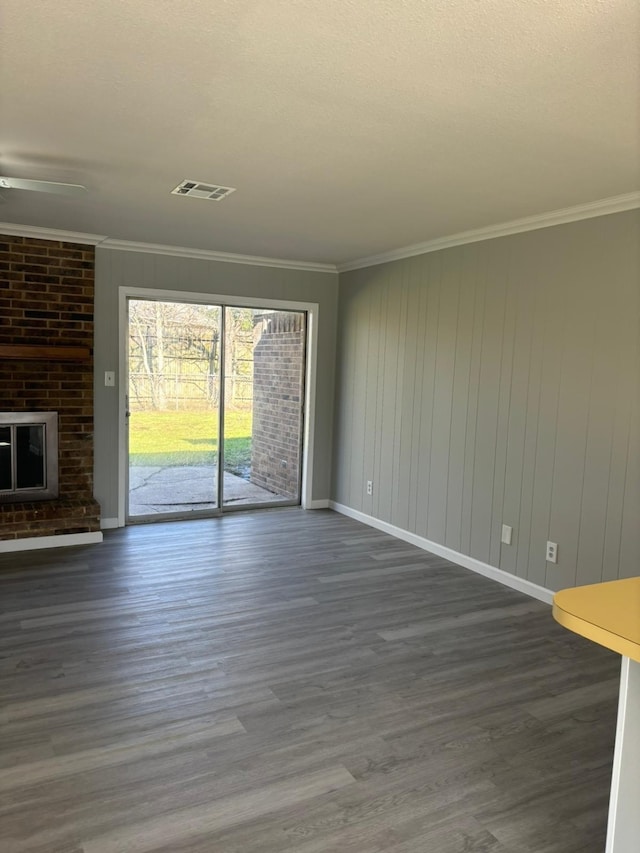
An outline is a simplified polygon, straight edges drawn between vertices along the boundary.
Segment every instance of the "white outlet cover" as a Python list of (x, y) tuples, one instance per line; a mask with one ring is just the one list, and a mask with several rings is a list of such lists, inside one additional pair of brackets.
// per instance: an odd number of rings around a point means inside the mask
[(504, 544), (510, 545), (512, 541), (512, 532), (513, 528), (509, 525), (504, 524), (502, 525), (501, 542)]

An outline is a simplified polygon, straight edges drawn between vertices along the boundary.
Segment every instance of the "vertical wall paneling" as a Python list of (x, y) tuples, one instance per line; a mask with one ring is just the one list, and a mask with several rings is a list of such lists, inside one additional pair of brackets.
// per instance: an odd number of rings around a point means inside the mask
[(476, 295), (473, 278), (470, 274), (469, 257), (467, 252), (461, 252), (459, 258), (460, 266), (457, 273), (458, 295), (458, 310), (453, 375), (450, 429), (446, 516), (445, 544), (455, 550), (460, 551), (462, 546), (462, 501), (464, 489), (465, 452), (467, 432), (467, 418), (468, 394), (470, 379), (473, 335), (473, 323)]
[[(396, 458), (396, 410), (398, 391), (398, 365), (400, 341), (400, 318), (402, 294), (402, 277), (393, 291), (387, 285), (386, 289), (387, 293), (385, 323), (385, 358), (381, 365), (381, 375), (382, 385), (380, 449), (379, 458), (379, 472), (376, 477), (376, 492), (379, 517), (390, 523), (393, 493), (393, 471)], [(388, 281), (390, 277), (389, 271), (385, 269), (385, 277)], [(400, 275), (402, 267), (400, 263)]]
[[(605, 571), (613, 561), (606, 558), (618, 538), (619, 546), (619, 573), (623, 578), (638, 575), (640, 563), (640, 537), (638, 533), (640, 513), (640, 438), (640, 382), (638, 378), (638, 366), (640, 362), (640, 337), (637, 332), (640, 321), (640, 286), (637, 279), (629, 280), (625, 275), (624, 266), (620, 265), (613, 270), (611, 285), (620, 291), (624, 305), (618, 329), (618, 337), (621, 348), (618, 370), (619, 381), (633, 389), (625, 405), (616, 407), (616, 426), (614, 433), (608, 505), (607, 530), (605, 538)], [(637, 231), (628, 236), (626, 251), (634, 252), (637, 259), (640, 255)], [(621, 479), (625, 484), (621, 495), (617, 490)], [(614, 507), (620, 511), (620, 516), (616, 515)]]
[(372, 505), (373, 513), (376, 517), (381, 517), (380, 495), (383, 488), (383, 463), (385, 451), (385, 436), (383, 432), (383, 421), (385, 401), (384, 386), (384, 376), (385, 366), (387, 362), (386, 349), (389, 291), (385, 281), (385, 267), (378, 271), (377, 284), (380, 296), (378, 322), (378, 344), (380, 351), (377, 365), (376, 386), (376, 400), (374, 450), (373, 471), (373, 481), (374, 485)]
[(505, 253), (505, 267), (503, 272), (505, 284), (503, 300), (503, 325), (497, 414), (494, 469), (493, 473), (489, 563), (500, 567), (501, 550), (501, 531), (503, 518), (509, 414), (511, 407), (511, 379), (513, 368), (515, 328), (518, 289), (511, 283), (510, 257), (513, 244), (509, 244)]
[[(500, 547), (500, 568), (517, 575), (518, 542), (522, 534), (521, 519), (521, 504), (524, 487), (523, 479), (527, 428), (527, 406), (529, 395), (533, 346), (533, 334), (535, 310), (540, 293), (534, 267), (529, 262), (525, 269), (514, 270), (510, 265), (509, 287), (517, 301), (514, 322), (514, 331), (507, 425), (504, 479), (501, 516), (496, 526), (500, 528), (503, 523), (513, 527), (512, 545)], [(511, 255), (517, 252), (518, 244), (515, 240)]]
[(478, 402), (480, 383), (480, 373), (481, 353), (488, 275), (488, 265), (486, 253), (479, 251), (468, 249), (469, 276), (475, 293), (473, 326), (471, 334), (471, 353), (469, 383), (467, 394), (467, 406), (466, 419), (461, 526), (461, 551), (468, 554), (471, 552), (471, 536), (473, 481), (475, 457), (475, 440), (477, 425)]
[(428, 292), (426, 321), (424, 334), (425, 338), (423, 393), (419, 433), (419, 449), (418, 462), (419, 480), (417, 506), (418, 520), (415, 532), (424, 537), (428, 535), (430, 482), (431, 474), (433, 413), (438, 322), (440, 294), (440, 276), (441, 256), (438, 255), (431, 266), (425, 269), (423, 286), (427, 288)]
[[(524, 417), (525, 426), (521, 476), (518, 481), (516, 474), (514, 481), (514, 490), (520, 490), (520, 497), (516, 541), (516, 575), (528, 579), (530, 570), (529, 561), (534, 490), (536, 479), (536, 463), (538, 448), (538, 428), (542, 386), (542, 369), (545, 346), (545, 320), (548, 297), (546, 285), (546, 276), (541, 253), (530, 252), (524, 252), (524, 270), (525, 286), (529, 286), (535, 293), (534, 310), (530, 320), (532, 341), (531, 342)], [(526, 279), (527, 269), (534, 271), (530, 279)], [(539, 554), (537, 560), (539, 566), (545, 566)], [(544, 571), (538, 570), (537, 577), (541, 578)]]
[(494, 468), (495, 463), (500, 376), (502, 357), (506, 283), (505, 254), (489, 243), (487, 247), (490, 257), (480, 357), (479, 393), (475, 437), (471, 527), (471, 552), (484, 562), (489, 562)]
[(420, 274), (420, 260), (413, 257), (410, 261), (411, 267), (411, 280), (415, 296), (416, 338), (414, 384), (412, 400), (412, 408), (409, 485), (408, 494), (408, 513), (409, 517), (407, 529), (417, 530), (418, 504), (418, 494), (420, 479), (420, 432), (422, 407), (425, 379), (425, 358), (426, 336), (423, 331), (426, 326), (428, 295), (429, 291)]
[(631, 413), (631, 423), (628, 435), (628, 452), (625, 476), (625, 490), (623, 504), (620, 544), (620, 566), (619, 573), (621, 577), (633, 577), (638, 575), (640, 563), (639, 521), (640, 517), (640, 477), (638, 473), (640, 469), (640, 443), (638, 439), (640, 419), (640, 409), (638, 395), (635, 396)]
[[(376, 449), (376, 430), (371, 428), (376, 422), (376, 416), (378, 396), (378, 384), (380, 357), (380, 307), (381, 287), (375, 287), (363, 288), (367, 303), (365, 316), (367, 324), (367, 353), (366, 372), (364, 380), (365, 390), (365, 403), (363, 425), (363, 492), (362, 496), (364, 511), (371, 515), (373, 503), (373, 496), (366, 495), (366, 484), (368, 480), (372, 480), (374, 484), (374, 495), (377, 487), (374, 464)], [(360, 377), (361, 383), (364, 378)]]
[[(350, 339), (342, 336), (337, 342), (336, 355), (336, 363), (338, 367), (336, 379), (335, 433), (350, 437), (350, 420), (351, 416), (350, 407), (348, 403), (353, 379), (348, 367), (347, 351)], [(351, 449), (351, 442), (346, 440), (335, 447), (334, 458), (334, 488), (341, 493), (351, 496), (351, 491), (348, 476), (348, 464), (346, 460), (350, 459)], [(350, 309), (349, 305), (344, 305), (342, 309), (345, 315), (345, 324), (350, 326), (353, 322), (348, 315)]]
[(579, 522), (583, 491), (591, 379), (595, 354), (595, 290), (581, 286), (587, 274), (582, 255), (576, 251), (573, 274), (566, 278), (567, 301), (562, 335), (558, 386), (550, 505), (547, 524), (548, 538), (557, 543), (562, 535), (562, 559), (556, 564), (546, 564), (546, 577), (542, 585), (572, 586), (576, 584)]
[(408, 304), (408, 264), (405, 259), (401, 265), (401, 288), (399, 308), (399, 325), (396, 382), (396, 395), (393, 456), (393, 475), (391, 485), (391, 510), (390, 521), (397, 526), (406, 526), (408, 513), (404, 498), (408, 485), (408, 465), (402, 465), (402, 451), (410, 441), (410, 435), (407, 434), (406, 427), (411, 418), (411, 407), (407, 394), (412, 382), (411, 378), (415, 365), (415, 360), (407, 360), (407, 352), (411, 351), (415, 340), (410, 338), (410, 328), (407, 308)]
[(400, 426), (399, 463), (397, 474), (394, 483), (395, 493), (392, 523), (406, 530), (409, 524), (410, 506), (410, 494), (412, 487), (412, 455), (413, 427), (415, 411), (416, 381), (416, 374), (418, 370), (418, 317), (419, 291), (416, 287), (413, 259), (407, 259), (404, 263), (404, 310), (406, 334), (404, 338), (402, 395), (399, 407), (402, 417)]
[(552, 265), (560, 282), (567, 282), (571, 275), (569, 254), (558, 253), (556, 242), (558, 235), (553, 235), (556, 239), (547, 246), (541, 271), (545, 278), (539, 282), (544, 291), (544, 308), (537, 327), (534, 333), (542, 338), (541, 366), (539, 392), (536, 415), (536, 445), (533, 466), (531, 505), (527, 563), (528, 567), (527, 578), (542, 586), (546, 584), (546, 564), (544, 544), (550, 537), (551, 502), (556, 452), (558, 411), (560, 403), (561, 381), (566, 344), (568, 299), (567, 286), (554, 287), (555, 281), (550, 281)]
[[(584, 463), (582, 475), (582, 492), (579, 506), (576, 551), (576, 584), (597, 583), (602, 577), (602, 560), (606, 524), (599, 523), (602, 518), (606, 519), (609, 494), (609, 476), (617, 392), (617, 386), (609, 380), (612, 375), (621, 375), (625, 368), (621, 362), (621, 342), (626, 336), (620, 336), (615, 317), (622, 317), (629, 307), (621, 297), (620, 287), (610, 291), (610, 311), (598, 311), (597, 303), (591, 306), (592, 336), (585, 359), (589, 359), (589, 386), (587, 408)], [(596, 260), (598, 277), (604, 281), (609, 273), (606, 262), (606, 245), (601, 245), (603, 252)]]
[(453, 396), (453, 383), (457, 329), (459, 290), (459, 253), (444, 252), (440, 269), (440, 296), (437, 325), (431, 438), (430, 449), (429, 505), (427, 537), (436, 541), (445, 542), (449, 463), (450, 455), (448, 451), (451, 435), (451, 416)]
[[(353, 358), (355, 350), (354, 334), (347, 339), (343, 340), (338, 353), (338, 361), (340, 365), (341, 387), (343, 398), (349, 401), (349, 405), (340, 406), (338, 427), (342, 435), (348, 437), (341, 445), (339, 449), (339, 465), (336, 471), (337, 487), (342, 488), (351, 498), (353, 491), (350, 480), (351, 459), (353, 454), (353, 440), (352, 429), (354, 417), (354, 408), (352, 404), (353, 384), (355, 380), (355, 372), (353, 362)], [(351, 308), (345, 308), (345, 321), (349, 322), (351, 318), (349, 312)]]
[[(639, 309), (640, 305), (640, 211), (631, 211), (439, 251), (341, 275), (339, 335), (343, 350), (353, 340), (360, 354), (340, 365), (337, 398), (335, 501), (550, 589), (637, 574), (640, 561), (640, 493), (638, 399), (640, 391)], [(359, 451), (345, 483), (338, 470), (347, 443)], [(558, 564), (546, 563), (544, 546), (549, 538), (559, 544)], [(513, 526), (512, 545), (501, 544), (501, 524)], [(373, 471), (374, 499), (365, 497), (367, 471)], [(340, 374), (343, 368), (349, 372), (353, 390)], [(354, 426), (345, 432), (351, 408)]]
[[(351, 436), (348, 448), (350, 455), (348, 459), (349, 481), (351, 500), (358, 500), (363, 495), (364, 445), (365, 424), (364, 415), (366, 400), (366, 383), (359, 380), (367, 374), (366, 370), (368, 351), (368, 324), (356, 324), (354, 334), (351, 339), (347, 350), (349, 383), (351, 404), (348, 410), (351, 416), (347, 434)], [(358, 295), (353, 309), (367, 318), (368, 312), (368, 300), (365, 292)]]

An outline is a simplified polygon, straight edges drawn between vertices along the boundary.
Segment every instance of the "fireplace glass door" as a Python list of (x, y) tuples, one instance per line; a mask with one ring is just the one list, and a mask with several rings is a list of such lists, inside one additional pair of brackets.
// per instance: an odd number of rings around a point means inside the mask
[(44, 425), (18, 425), (14, 428), (15, 432), (15, 460), (16, 464), (15, 483), (17, 490), (37, 488), (43, 488), (46, 482), (45, 469), (45, 456)]
[(9, 426), (0, 426), (0, 491), (9, 491), (13, 490), (13, 475), (12, 452), (12, 428)]
[(57, 413), (35, 412), (33, 413), (0, 413), (0, 501), (10, 502), (40, 500), (56, 497), (58, 493), (57, 470)]

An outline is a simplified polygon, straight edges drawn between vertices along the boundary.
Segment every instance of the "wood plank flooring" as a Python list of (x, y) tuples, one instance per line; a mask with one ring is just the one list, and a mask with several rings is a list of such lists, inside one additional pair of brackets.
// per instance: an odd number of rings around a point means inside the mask
[(332, 512), (284, 509), (229, 515), (223, 518), (147, 525), (108, 532), (102, 545), (0, 556), (0, 850), (4, 853), (386, 853), (602, 853), (615, 728), (619, 658), (556, 626), (545, 605)]

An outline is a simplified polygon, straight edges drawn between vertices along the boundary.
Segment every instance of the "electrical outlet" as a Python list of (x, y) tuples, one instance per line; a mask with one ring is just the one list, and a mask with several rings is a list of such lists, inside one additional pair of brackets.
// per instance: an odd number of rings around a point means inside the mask
[(512, 541), (512, 532), (513, 528), (509, 525), (503, 524), (502, 527), (501, 542), (505, 544), (510, 545)]
[(558, 551), (558, 544), (547, 540), (546, 549), (546, 562), (557, 563)]
[(371, 496), (373, 493), (373, 483), (372, 479), (367, 481), (366, 489), (367, 495)]
[(115, 371), (105, 371), (104, 378), (104, 383), (106, 387), (115, 387)]

